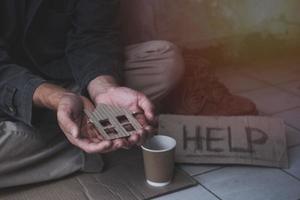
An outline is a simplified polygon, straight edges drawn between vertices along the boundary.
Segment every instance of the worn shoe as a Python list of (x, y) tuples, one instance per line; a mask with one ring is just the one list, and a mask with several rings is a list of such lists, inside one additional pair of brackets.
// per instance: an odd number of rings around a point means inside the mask
[(211, 67), (209, 67), (209, 62), (202, 58), (192, 51), (183, 51), (186, 67), (186, 73), (182, 81), (179, 85), (166, 99), (164, 104), (165, 109), (163, 113), (191, 115), (219, 115), (226, 116), (249, 115), (257, 115), (258, 113), (255, 104), (250, 100), (230, 93), (228, 89), (221, 83), (217, 79)]

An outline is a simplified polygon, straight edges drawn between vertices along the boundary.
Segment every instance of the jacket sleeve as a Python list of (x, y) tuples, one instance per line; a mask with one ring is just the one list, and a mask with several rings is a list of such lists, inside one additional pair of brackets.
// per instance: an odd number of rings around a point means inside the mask
[(6, 117), (7, 115), (16, 120), (21, 121), (31, 126), (32, 108), (32, 99), (35, 89), (42, 83), (46, 81), (31, 73), (25, 68), (11, 62), (11, 58), (9, 57), (7, 49), (7, 45), (4, 39), (0, 37), (0, 109), (3, 115), (4, 112)]
[(73, 28), (68, 37), (67, 47), (66, 50), (69, 64), (71, 67), (74, 78), (77, 83), (80, 87), (81, 91), (85, 91), (86, 87), (90, 81), (100, 75), (110, 75), (114, 77), (118, 80), (120, 80), (122, 71), (120, 67), (121, 49), (119, 38), (119, 33), (115, 22), (118, 14), (119, 4), (119, 0), (78, 0), (73, 13), (72, 22)]

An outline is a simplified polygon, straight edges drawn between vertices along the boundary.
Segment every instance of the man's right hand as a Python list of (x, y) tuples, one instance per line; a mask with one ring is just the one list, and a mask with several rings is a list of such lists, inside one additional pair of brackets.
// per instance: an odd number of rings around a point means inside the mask
[(34, 94), (33, 99), (35, 106), (45, 107), (57, 111), (57, 119), (60, 127), (67, 138), (72, 144), (78, 147), (84, 151), (88, 153), (104, 153), (117, 150), (117, 149), (126, 147), (126, 144), (122, 143), (118, 140), (111, 141), (103, 140), (102, 138), (88, 121), (87, 117), (83, 113), (83, 109), (94, 110), (94, 105), (87, 98), (78, 95), (65, 90), (65, 89), (55, 85), (44, 83), (37, 88)]

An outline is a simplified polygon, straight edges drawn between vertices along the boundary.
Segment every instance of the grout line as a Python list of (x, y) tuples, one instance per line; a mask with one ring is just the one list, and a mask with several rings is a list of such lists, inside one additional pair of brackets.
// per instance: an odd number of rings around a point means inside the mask
[(290, 173), (283, 169), (280, 170), (282, 171), (293, 178), (299, 181), (300, 183), (300, 178), (299, 178), (296, 176)]
[[(300, 130), (297, 128), (291, 125), (290, 124), (285, 122), (285, 126), (290, 128), (295, 129), (295, 130), (300, 136)], [(295, 144), (291, 146), (287, 146), (287, 149), (290, 150), (290, 149), (295, 147), (300, 146), (300, 142), (299, 144)], [(287, 134), (286, 132), (286, 136), (287, 138)]]
[[(259, 109), (259, 112), (262, 112), (258, 114), (262, 114), (266, 116), (275, 117), (274, 115), (289, 111), (296, 109), (299, 109), (300, 107), (300, 105), (297, 105), (297, 106), (290, 108), (279, 111), (274, 112), (270, 113), (264, 112), (266, 111), (260, 111)], [(250, 99), (249, 97), (248, 99)], [(253, 99), (252, 101), (254, 101)]]
[(288, 146), (287, 144), (287, 149), (289, 150), (293, 148), (298, 147), (300, 146), (300, 142), (299, 144), (295, 144), (291, 146)]
[(279, 90), (284, 93), (286, 93), (290, 95), (294, 96), (298, 98), (300, 97), (299, 95), (295, 95), (295, 94), (289, 91), (285, 90), (281, 88), (279, 88), (271, 84), (267, 84), (269, 85), (261, 88), (253, 89), (252, 89), (244, 91), (241, 91), (236, 94), (239, 94), (240, 95), (244, 93), (253, 92), (261, 90), (268, 88), (271, 88)]
[(243, 73), (240, 69), (239, 72), (239, 73), (248, 78), (258, 81), (263, 82), (263, 83), (268, 85), (271, 86), (275, 86), (273, 84), (265, 80), (262, 80), (256, 77), (249, 75), (244, 72)]
[[(293, 95), (297, 97), (300, 97), (300, 95), (290, 91), (284, 88), (280, 87), (280, 85), (286, 84), (294, 82), (299, 81), (299, 79), (294, 79), (287, 81), (286, 81), (279, 83), (271, 83), (265, 80), (260, 79), (256, 77), (249, 75), (248, 75), (244, 72), (242, 70), (238, 70), (231, 73), (229, 74), (232, 75), (237, 75), (250, 79), (255, 80), (253, 81), (258, 81), (266, 85), (267, 86), (260, 87), (258, 88), (242, 90), (233, 92), (231, 90), (231, 93), (235, 93), (238, 94), (242, 93), (251, 92), (258, 90), (264, 89), (268, 87), (273, 87), (277, 89), (287, 93), (291, 95)], [(217, 76), (219, 80), (220, 81), (222, 82), (220, 77)], [(223, 72), (221, 75), (224, 74)]]
[[(238, 95), (244, 93), (252, 92), (263, 89), (270, 87), (271, 86), (261, 86), (263, 87), (259, 87), (251, 89), (243, 89), (236, 91), (234, 91), (230, 90), (230, 87), (229, 89), (231, 93), (233, 94), (237, 94)], [(219, 81), (223, 83), (221, 84), (223, 84), (228, 88), (222, 81)]]
[(193, 177), (205, 174), (215, 171), (225, 168), (226, 167), (217, 167), (212, 169), (211, 169), (204, 172), (192, 175)]
[(294, 83), (295, 82), (299, 82), (300, 80), (300, 79), (294, 79), (284, 82), (272, 84), (279, 87), (280, 87), (280, 85)]
[(300, 146), (300, 142), (299, 144), (297, 144), (290, 146), (287, 147), (287, 150), (289, 150), (293, 148), (298, 147)]
[(277, 83), (272, 83), (268, 81), (258, 78), (252, 75), (250, 75), (246, 73), (241, 70), (238, 70), (239, 73), (249, 78), (251, 78), (265, 83), (266, 84), (270, 85), (274, 87), (278, 86), (280, 84), (284, 84), (289, 83), (293, 81), (297, 81), (298, 80), (299, 82), (299, 79), (297, 78), (285, 81), (284, 81)]
[(295, 129), (296, 131), (300, 133), (300, 129), (294, 126), (289, 123), (285, 122), (285, 124), (291, 128)]
[(295, 145), (288, 147), (288, 150), (298, 147), (300, 147), (300, 144), (295, 144)]
[(231, 74), (229, 75), (235, 75), (240, 76), (240, 77), (245, 79), (245, 78), (249, 79), (253, 81), (260, 82), (261, 84), (265, 84), (265, 85), (258, 87), (250, 89), (243, 89), (235, 91), (233, 91), (228, 87), (225, 85), (221, 79), (221, 77), (217, 77), (219, 81), (223, 84), (228, 88), (229, 88), (230, 92), (234, 94), (236, 94), (250, 92), (266, 88), (270, 87), (270, 84), (267, 84), (263, 81), (255, 79), (251, 77), (247, 76), (242, 73), (238, 71)]
[(297, 109), (299, 109), (300, 108), (299, 104), (298, 106), (286, 109), (282, 111), (278, 111), (270, 114), (270, 115), (274, 115), (285, 112), (291, 111)]
[[(300, 95), (296, 93), (295, 93), (292, 91), (286, 89), (282, 87), (281, 88), (279, 84), (277, 87), (278, 88), (284, 91), (294, 95), (298, 97), (300, 97)], [(294, 82), (296, 81), (291, 81)], [(299, 84), (299, 86), (300, 86), (300, 85)], [(300, 90), (299, 89), (299, 91), (300, 91)]]
[(223, 200), (222, 199), (209, 189), (205, 186), (203, 184), (199, 183), (199, 185), (200, 185), (206, 190), (219, 200)]
[[(290, 173), (284, 169), (281, 169), (281, 171), (282, 171), (293, 178), (299, 181), (300, 181), (300, 178)], [(298, 145), (294, 145), (288, 148), (288, 150), (293, 149), (291, 148), (299, 147), (300, 145), (299, 143)]]
[[(237, 72), (244, 76), (251, 79), (262, 82), (263, 83), (269, 86), (269, 87), (273, 87), (277, 89), (283, 91), (281, 92), (285, 92), (291, 95), (293, 95), (297, 97), (300, 97), (300, 95), (294, 93), (279, 86), (280, 85), (289, 83), (297, 81), (299, 81), (299, 79), (294, 79), (287, 81), (286, 81), (279, 83), (271, 83), (265, 80), (260, 79), (250, 75), (248, 75), (241, 71)], [(261, 90), (259, 89), (258, 89), (256, 90)], [(262, 87), (261, 89), (263, 89)], [(252, 91), (254, 91), (253, 89)]]
[(93, 199), (90, 195), (87, 189), (78, 177), (75, 178), (76, 182), (78, 182), (80, 186), (81, 186), (83, 190), (83, 194), (87, 199), (88, 200), (92, 200)]
[(247, 90), (248, 91), (241, 91), (235, 94), (242, 95), (244, 93), (254, 92), (257, 91), (262, 90), (268, 88), (272, 88), (270, 87), (276, 88), (270, 85), (268, 85), (268, 86), (260, 88)]

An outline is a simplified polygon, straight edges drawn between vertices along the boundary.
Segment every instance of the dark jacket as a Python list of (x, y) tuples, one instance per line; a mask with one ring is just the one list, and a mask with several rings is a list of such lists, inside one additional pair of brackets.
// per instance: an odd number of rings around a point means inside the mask
[(50, 81), (61, 82), (74, 80), (80, 87), (83, 92), (90, 80), (100, 75), (111, 75), (119, 78), (121, 70), (119, 67), (120, 55), (119, 36), (114, 22), (117, 15), (119, 0), (1, 0), (0, 5), (0, 115), (1, 119), (18, 120), (30, 125), (32, 113), (32, 97), (35, 90), (40, 84), (46, 81)]

